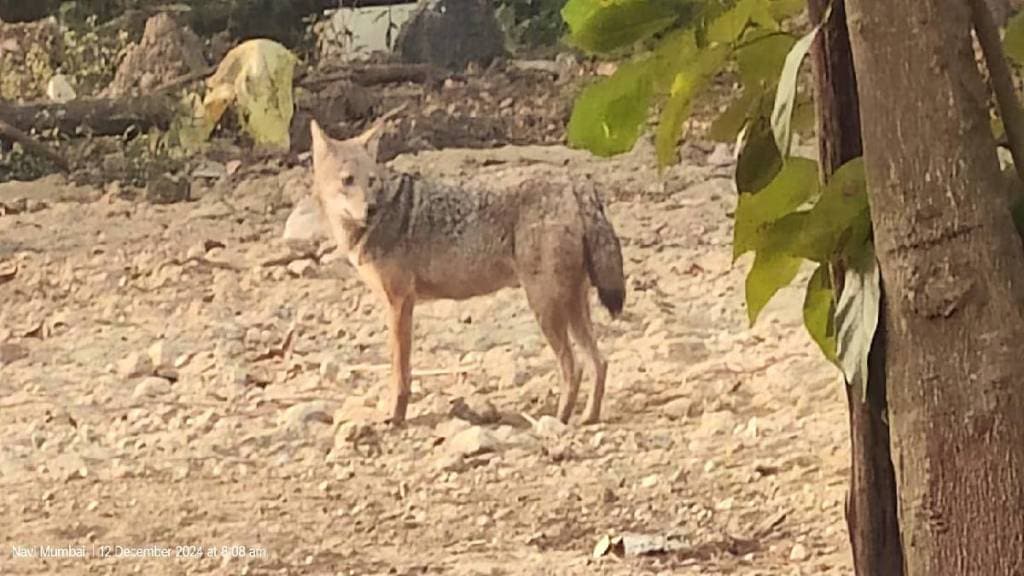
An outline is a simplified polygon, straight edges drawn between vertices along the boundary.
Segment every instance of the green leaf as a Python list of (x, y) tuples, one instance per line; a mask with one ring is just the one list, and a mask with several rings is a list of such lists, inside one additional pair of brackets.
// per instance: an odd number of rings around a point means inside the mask
[(751, 114), (758, 106), (763, 93), (756, 88), (746, 87), (740, 98), (733, 100), (723, 112), (719, 114), (709, 127), (707, 135), (712, 141), (727, 143), (734, 143), (739, 133), (743, 128)]
[(748, 251), (760, 249), (764, 244), (765, 236), (770, 225), (794, 211), (817, 194), (819, 190), (819, 178), (817, 162), (801, 158), (790, 158), (775, 177), (766, 187), (754, 194), (740, 194), (735, 214), (733, 253), (734, 261)]
[(1003, 41), (1003, 45), (1006, 56), (1010, 59), (1018, 66), (1024, 65), (1024, 12), (1020, 12), (1010, 18), (1007, 24)]
[(659, 42), (653, 51), (652, 74), (654, 81), (655, 90), (660, 93), (669, 94), (673, 85), (676, 75), (689, 63), (699, 58), (703, 49), (698, 48), (694, 29), (678, 29), (666, 34)]
[(755, 0), (752, 7), (750, 17), (750, 21), (760, 27), (767, 30), (778, 30), (781, 19), (776, 17), (772, 10), (770, 2), (766, 2), (763, 0)]
[(630, 151), (641, 132), (646, 119), (652, 91), (650, 60), (625, 63), (613, 75), (585, 88), (576, 99), (567, 129), (569, 145), (586, 149), (599, 156), (609, 156)]
[(834, 320), (835, 306), (834, 289), (831, 277), (830, 264), (820, 264), (808, 282), (803, 308), (804, 324), (810, 336), (819, 347), (826, 358), (832, 362), (836, 362), (836, 337)]
[(780, 289), (788, 285), (796, 276), (802, 261), (798, 258), (793, 258), (781, 253), (758, 251), (753, 265), (746, 278), (746, 299), (749, 323), (753, 326), (762, 310)]
[[(684, 123), (690, 114), (692, 92), (688, 89), (681, 89), (673, 94), (666, 103), (661, 115), (657, 129), (655, 141), (657, 158), (659, 167), (664, 167), (674, 163), (678, 160), (677, 145), (682, 133)], [(681, 78), (682, 75), (677, 75), (677, 80)]]
[(810, 210), (807, 224), (801, 229), (801, 236), (795, 245), (794, 254), (819, 262), (826, 262), (843, 251), (855, 255), (860, 246), (853, 246), (851, 253), (844, 244), (844, 238), (847, 243), (854, 237), (853, 230), (859, 229), (858, 240), (865, 243), (869, 235), (870, 225), (870, 217), (863, 161), (863, 157), (857, 157), (842, 165), (832, 176), (814, 207)]
[(664, 167), (677, 161), (677, 144), (682, 134), (683, 124), (688, 117), (694, 96), (705, 87), (708, 81), (720, 68), (729, 51), (722, 45), (715, 45), (703, 51), (697, 59), (691, 62), (676, 74), (670, 92), (670, 96), (664, 108), (656, 133), (656, 149), (659, 167)]
[(758, 32), (740, 48), (736, 49), (736, 58), (740, 77), (747, 88), (761, 85), (768, 87), (774, 86), (780, 75), (787, 57), (796, 42), (795, 38), (788, 34), (773, 32)]
[(771, 123), (777, 145), (783, 156), (788, 155), (791, 136), (790, 122), (797, 94), (797, 84), (799, 69), (816, 35), (821, 28), (821, 24), (828, 20), (831, 10), (829, 9), (820, 23), (793, 45), (786, 57), (778, 84), (773, 112), (771, 118)]
[(778, 21), (793, 17), (802, 13), (806, 4), (806, 0), (769, 0), (768, 4), (769, 10)]
[(847, 383), (860, 393), (862, 398), (866, 398), (868, 371), (868, 356), (879, 319), (880, 284), (877, 264), (871, 249), (871, 257), (865, 260), (862, 267), (849, 267), (846, 271), (842, 290), (836, 310), (837, 340), (837, 361)]
[(776, 175), (782, 167), (782, 156), (777, 146), (768, 119), (760, 115), (748, 125), (744, 141), (738, 158), (734, 177), (739, 193), (753, 193), (765, 187)]
[(708, 27), (707, 34), (708, 41), (724, 44), (730, 44), (736, 41), (742, 34), (750, 21), (755, 4), (761, 0), (740, 0), (733, 8), (726, 10), (713, 19)]
[(679, 7), (686, 7), (686, 3), (657, 2), (649, 0), (568, 0), (562, 10), (562, 16), (569, 28), (569, 42), (575, 46), (589, 52), (608, 52), (634, 44), (670, 27), (680, 14)]

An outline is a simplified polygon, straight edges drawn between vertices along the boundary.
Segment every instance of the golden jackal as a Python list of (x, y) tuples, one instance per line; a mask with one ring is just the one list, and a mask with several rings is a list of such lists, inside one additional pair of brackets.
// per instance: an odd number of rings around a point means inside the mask
[(569, 332), (590, 358), (595, 372), (595, 385), (586, 410), (585, 423), (599, 421), (607, 367), (594, 338), (587, 289), (593, 283), (603, 304), (614, 317), (621, 312), (626, 294), (620, 243), (591, 182), (567, 186), (540, 179), (529, 180), (506, 192), (479, 190), (472, 193), (413, 175), (398, 173), (377, 162), (377, 146), (385, 117), (359, 136), (346, 140), (331, 140), (314, 120), (311, 124), (313, 168), (313, 195), (331, 235), (366, 282), (388, 305), (393, 385), (392, 425), (404, 422), (410, 393), (411, 374), (410, 355), (414, 303), (434, 299), (464, 299), (489, 294), (506, 287), (524, 287), (529, 304), (560, 363), (562, 382), (557, 418), (567, 423), (574, 409), (582, 373), (574, 359)]

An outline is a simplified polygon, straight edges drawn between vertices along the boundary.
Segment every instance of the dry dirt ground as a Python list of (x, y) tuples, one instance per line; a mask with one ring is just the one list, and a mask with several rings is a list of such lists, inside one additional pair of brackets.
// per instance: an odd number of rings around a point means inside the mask
[[(0, 220), (0, 574), (65, 574), (848, 574), (851, 568), (843, 518), (848, 452), (846, 414), (841, 386), (800, 326), (801, 288), (785, 289), (751, 330), (741, 301), (747, 259), (731, 264), (732, 159), (724, 148), (687, 146), (682, 164), (658, 176), (648, 142), (631, 154), (605, 161), (559, 147), (432, 152), (395, 159), (402, 167), (495, 186), (538, 170), (594, 175), (623, 244), (629, 290), (624, 317), (614, 322), (595, 306), (600, 342), (611, 364), (603, 424), (563, 428), (551, 421), (558, 385), (556, 365), (519, 290), (467, 302), (423, 304), (416, 311), (412, 420), (400, 431), (373, 424), (389, 391), (384, 311), (342, 262), (322, 253), (298, 261), (279, 240), (290, 205), (305, 191), (306, 167), (273, 172), (244, 169), (227, 181), (196, 181), (194, 202), (160, 206), (125, 199), (117, 191), (70, 186), (58, 178), (0, 186), (0, 204), (27, 209)], [(83, 546), (85, 559), (40, 559), (41, 546)], [(624, 542), (596, 559), (594, 547), (606, 535)], [(14, 548), (36, 556), (12, 558)]]

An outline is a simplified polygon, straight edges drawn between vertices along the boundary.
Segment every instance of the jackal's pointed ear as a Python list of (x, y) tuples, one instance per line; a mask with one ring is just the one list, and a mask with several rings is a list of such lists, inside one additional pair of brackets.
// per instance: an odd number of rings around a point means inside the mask
[(323, 157), (327, 150), (327, 146), (329, 138), (315, 119), (310, 121), (311, 141), (312, 139), (311, 151), (315, 163), (318, 158)]
[(377, 159), (380, 139), (383, 133), (384, 122), (378, 121), (361, 134), (355, 137), (354, 141), (363, 146), (371, 157), (375, 160)]

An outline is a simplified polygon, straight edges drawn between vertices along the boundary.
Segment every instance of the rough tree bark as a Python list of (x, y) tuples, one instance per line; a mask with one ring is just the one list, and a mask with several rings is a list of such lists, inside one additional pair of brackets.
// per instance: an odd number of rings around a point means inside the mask
[[(846, 513), (855, 571), (860, 576), (903, 576), (903, 561), (897, 513), (897, 498), (894, 473), (891, 462), (889, 428), (883, 417), (886, 410), (885, 353), (885, 325), (880, 323), (870, 349), (867, 397), (864, 402), (857, 391), (846, 385), (846, 393), (850, 417), (851, 473)], [(829, 20), (817, 35), (811, 54), (815, 77), (818, 124), (819, 156), (823, 180), (827, 180), (842, 164), (862, 154), (859, 105), (844, 0), (832, 0), (833, 9)], [(808, 0), (808, 10), (811, 22), (819, 22), (826, 12), (829, 0)], [(884, 316), (884, 295), (881, 309)], [(834, 276), (842, 279), (841, 271)]]
[(1024, 334), (1024, 252), (1015, 232), (1005, 196), (999, 193), (999, 168), (985, 107), (985, 91), (971, 49), (969, 5), (961, 0), (919, 0), (912, 2), (847, 0), (848, 20), (859, 87), (865, 159), (877, 255), (888, 293), (886, 321), (886, 378), (905, 567), (908, 576), (1024, 574), (1024, 419), (1023, 356), (1019, 350)]

